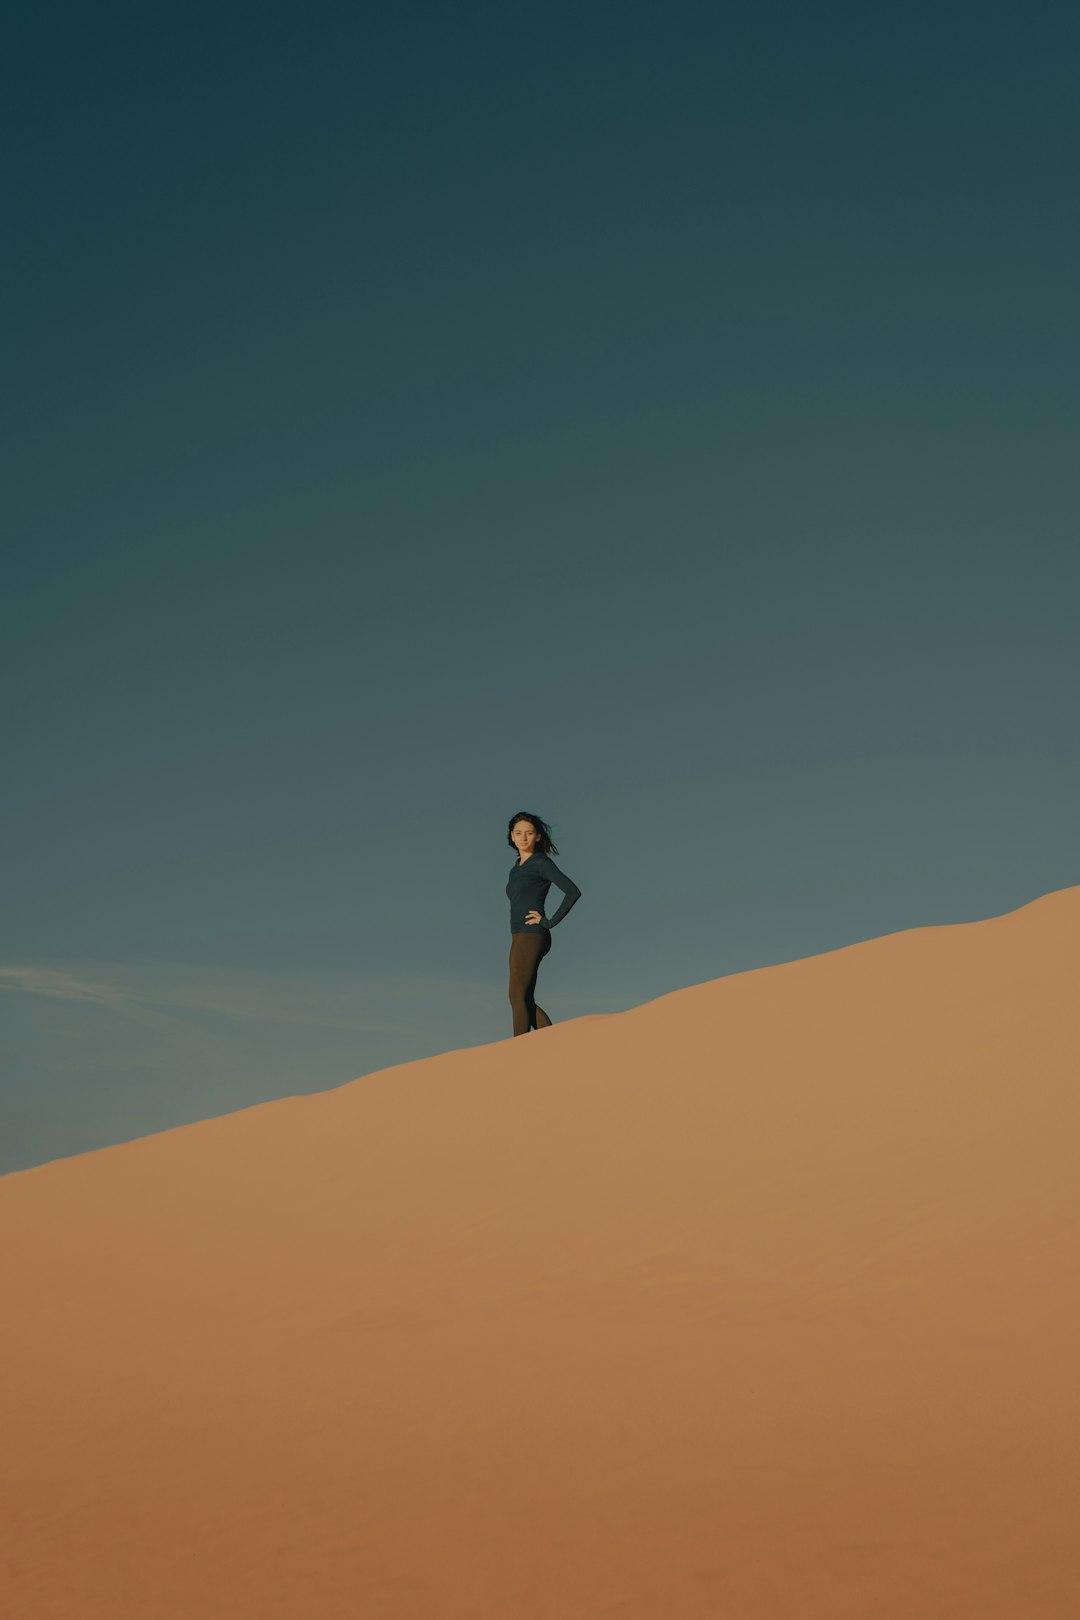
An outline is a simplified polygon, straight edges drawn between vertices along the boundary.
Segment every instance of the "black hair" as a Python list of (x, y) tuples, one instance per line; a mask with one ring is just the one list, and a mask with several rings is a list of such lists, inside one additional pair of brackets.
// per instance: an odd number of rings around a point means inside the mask
[(508, 826), (507, 841), (511, 848), (517, 848), (513, 841), (512, 836), (513, 829), (518, 821), (523, 819), (531, 822), (539, 835), (538, 844), (540, 852), (547, 854), (558, 854), (559, 852), (551, 837), (551, 832), (548, 823), (532, 813), (524, 810), (516, 813), (511, 817)]

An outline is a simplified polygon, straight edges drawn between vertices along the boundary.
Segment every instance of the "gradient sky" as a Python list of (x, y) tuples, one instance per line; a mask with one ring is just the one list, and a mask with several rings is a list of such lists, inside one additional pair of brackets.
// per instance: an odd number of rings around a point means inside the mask
[(978, 920), (1078, 881), (1078, 223), (1080, 10), (1073, 4), (826, 4), (682, 5), (25, 8), (7, 36), (3, 662), (5, 866), (0, 961), (4, 1041), (0, 1170), (8, 1171), (446, 1050), (508, 1038), (508, 816), (527, 807), (552, 822), (561, 865), (584, 891), (540, 972), (554, 1020), (627, 1008), (689, 984), (910, 927)]

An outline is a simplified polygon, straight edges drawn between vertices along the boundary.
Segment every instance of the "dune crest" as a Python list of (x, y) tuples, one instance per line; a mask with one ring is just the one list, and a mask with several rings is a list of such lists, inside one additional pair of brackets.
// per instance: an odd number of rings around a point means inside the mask
[(1, 1583), (17, 1620), (644, 1620), (1073, 1620), (1080, 1613), (1077, 1251), (1080, 888), (1069, 888), (986, 922), (918, 929), (677, 991), (634, 1009), (391, 1068), (328, 1092), (276, 1102), (0, 1178)]

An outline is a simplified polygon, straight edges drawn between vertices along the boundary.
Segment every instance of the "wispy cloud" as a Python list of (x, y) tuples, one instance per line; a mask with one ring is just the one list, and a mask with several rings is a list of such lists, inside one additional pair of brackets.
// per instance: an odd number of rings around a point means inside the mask
[(118, 999), (118, 992), (114, 986), (77, 977), (64, 970), (37, 964), (0, 965), (0, 989), (57, 998), (63, 1000), (90, 1002), (110, 1002)]
[(471, 981), (379, 975), (256, 973), (241, 970), (161, 962), (73, 964), (10, 962), (0, 964), (0, 989), (11, 994), (39, 997), (108, 1009), (122, 1016), (144, 1013), (205, 1015), (242, 1024), (281, 1024), (385, 1034), (403, 1034), (428, 1028), (432, 1011), (438, 1017), (448, 1003), (477, 1011), (492, 1004), (493, 987)]

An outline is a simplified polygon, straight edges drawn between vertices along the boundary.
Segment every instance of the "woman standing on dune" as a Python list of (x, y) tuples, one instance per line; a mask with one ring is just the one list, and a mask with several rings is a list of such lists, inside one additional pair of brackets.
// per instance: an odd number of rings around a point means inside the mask
[[(509, 964), (509, 995), (513, 1016), (513, 1036), (550, 1026), (553, 1020), (535, 1003), (534, 992), (539, 964), (550, 948), (550, 929), (565, 917), (582, 893), (575, 883), (556, 866), (550, 855), (559, 852), (551, 839), (548, 824), (530, 813), (520, 811), (509, 820), (508, 842), (518, 854), (505, 889), (511, 905), (511, 944)], [(563, 891), (564, 899), (550, 921), (542, 911), (551, 882)]]

